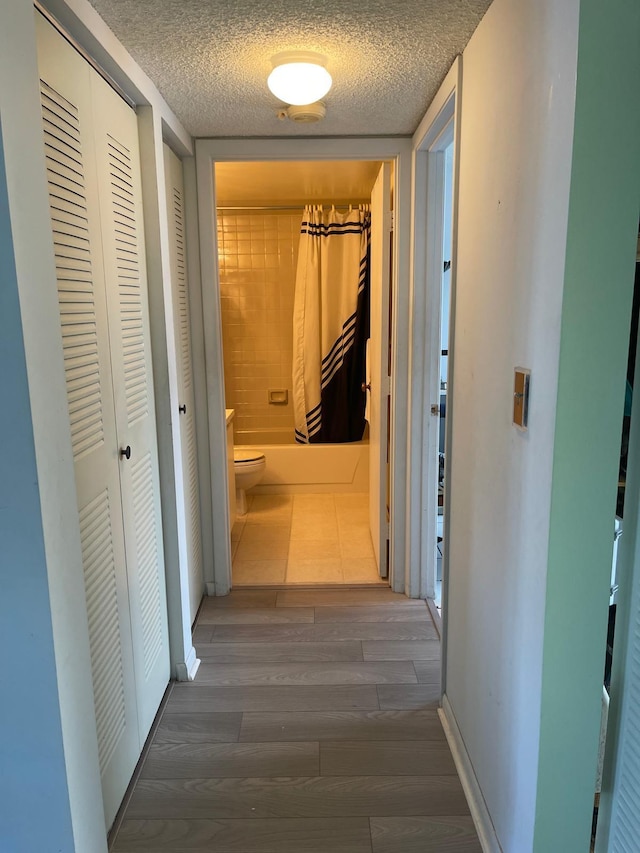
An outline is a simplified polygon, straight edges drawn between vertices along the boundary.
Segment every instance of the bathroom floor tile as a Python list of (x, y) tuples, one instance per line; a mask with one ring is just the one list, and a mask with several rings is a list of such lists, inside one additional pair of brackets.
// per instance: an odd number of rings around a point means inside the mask
[(340, 530), (340, 546), (342, 558), (374, 558), (373, 546), (369, 530), (356, 529), (350, 529), (346, 531)]
[(339, 537), (338, 534), (338, 527), (335, 519), (325, 515), (313, 514), (306, 516), (294, 516), (292, 521), (291, 530), (291, 540), (321, 540), (325, 539), (337, 541)]
[(249, 511), (245, 517), (236, 520), (231, 536), (234, 584), (380, 584), (369, 529), (368, 494), (327, 494), (321, 493), (294, 495), (250, 495)]
[(343, 583), (343, 577), (341, 561), (338, 557), (331, 559), (289, 559), (287, 564), (286, 583)]
[(337, 511), (337, 521), (340, 528), (363, 527), (368, 528), (370, 522), (369, 509), (354, 507)]
[(288, 538), (269, 539), (258, 540), (254, 539), (247, 539), (243, 536), (238, 546), (235, 557), (239, 561), (267, 560), (280, 559), (287, 559), (289, 548), (289, 542)]
[(365, 492), (366, 493), (338, 493), (334, 495), (334, 502), (337, 510), (339, 513), (342, 509), (363, 508), (368, 510), (369, 504), (369, 494)]
[(307, 513), (311, 512), (316, 513), (330, 513), (335, 516), (335, 503), (333, 494), (299, 494), (294, 496), (294, 500), (293, 505), (294, 509), (294, 513), (298, 512)]
[(339, 543), (337, 539), (320, 539), (316, 540), (296, 539), (290, 539), (288, 555), (289, 560), (310, 560), (339, 559), (341, 556)]
[(246, 525), (242, 535), (242, 544), (246, 543), (282, 541), (289, 542), (291, 526), (289, 523), (275, 522), (270, 524), (252, 524)]
[(381, 582), (374, 557), (368, 558), (358, 558), (342, 559), (343, 578), (346, 583)]
[(291, 495), (255, 495), (246, 517), (247, 524), (284, 523), (288, 523), (291, 519), (293, 501)]
[(286, 559), (276, 560), (261, 560), (234, 561), (232, 569), (232, 582), (234, 585), (239, 584), (280, 584), (284, 583), (287, 563)]

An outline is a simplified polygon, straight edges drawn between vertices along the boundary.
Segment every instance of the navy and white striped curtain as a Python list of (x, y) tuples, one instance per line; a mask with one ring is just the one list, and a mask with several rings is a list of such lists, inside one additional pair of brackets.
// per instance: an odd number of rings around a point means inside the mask
[(306, 206), (302, 222), (294, 303), (293, 349), (293, 389), (296, 441), (300, 443), (341, 443), (361, 440), (365, 426), (365, 395), (361, 387), (365, 379), (365, 352), (369, 325), (370, 214), (368, 205), (362, 205), (340, 213), (333, 207), (326, 210), (319, 206)]

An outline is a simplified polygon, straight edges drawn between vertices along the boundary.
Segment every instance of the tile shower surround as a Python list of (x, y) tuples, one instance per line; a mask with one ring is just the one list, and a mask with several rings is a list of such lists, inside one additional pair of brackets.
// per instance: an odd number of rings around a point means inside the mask
[[(293, 442), (294, 419), (292, 395), (292, 331), (295, 279), (302, 209), (298, 212), (259, 212), (237, 216), (220, 210), (218, 217), (218, 235), (222, 324), (226, 398), (226, 407), (235, 409), (234, 431), (249, 429), (290, 428)], [(288, 389), (288, 405), (273, 405), (268, 402), (268, 389)]]

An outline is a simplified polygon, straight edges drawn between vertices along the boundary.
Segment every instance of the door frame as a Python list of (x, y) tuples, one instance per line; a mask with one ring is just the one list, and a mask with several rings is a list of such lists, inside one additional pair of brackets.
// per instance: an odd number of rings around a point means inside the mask
[(392, 305), (391, 448), (391, 500), (389, 581), (392, 589), (414, 595), (405, 558), (405, 532), (407, 513), (407, 429), (410, 301), (411, 141), (410, 137), (370, 137), (366, 138), (313, 138), (197, 139), (195, 148), (200, 242), (201, 282), (194, 282), (193, 292), (194, 304), (201, 300), (203, 318), (211, 318), (204, 325), (205, 364), (194, 363), (194, 372), (204, 372), (204, 377), (195, 376), (196, 386), (203, 380), (206, 386), (206, 402), (209, 424), (209, 459), (201, 483), (211, 482), (213, 545), (213, 566), (205, 566), (205, 582), (208, 595), (226, 595), (231, 587), (231, 552), (229, 538), (229, 522), (224, 381), (216, 219), (214, 166), (216, 162), (315, 160), (385, 160), (394, 162), (394, 257)]
[[(442, 271), (444, 148), (454, 140), (451, 238), (450, 320), (448, 376), (453, 377), (455, 347), (454, 322), (455, 314), (458, 201), (462, 57), (458, 55), (413, 137), (413, 175), (411, 269), (413, 291), (411, 335), (411, 367), (409, 379), (409, 395), (412, 403), (408, 447), (408, 507), (407, 564), (412, 572), (409, 584), (418, 597), (433, 600), (435, 592), (437, 491), (438, 467), (435, 449), (438, 440), (439, 420), (430, 416), (430, 405), (440, 400), (440, 359), (433, 356), (436, 338), (440, 349), (440, 314)], [(446, 665), (446, 616), (449, 568), (450, 491), (445, 489), (443, 512), (445, 517), (444, 542), (441, 620), (434, 605), (430, 609), (438, 625), (442, 642), (442, 689), (444, 693)], [(448, 414), (445, 427), (445, 482), (451, 482), (452, 422), (450, 400), (448, 395)]]

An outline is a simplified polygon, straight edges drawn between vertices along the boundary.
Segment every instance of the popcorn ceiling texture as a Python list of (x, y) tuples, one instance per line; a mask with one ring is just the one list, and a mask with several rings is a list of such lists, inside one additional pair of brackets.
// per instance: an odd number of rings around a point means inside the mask
[[(361, 3), (350, 0), (134, 0), (91, 0), (92, 5), (155, 84), (188, 131), (195, 137), (254, 136), (410, 135), (416, 128), (456, 55), (461, 52), (490, 4), (490, 0), (371, 0)], [(335, 84), (326, 99), (327, 117), (317, 124), (303, 125), (277, 119), (276, 110), (282, 105), (269, 91), (266, 84), (273, 54), (292, 49), (314, 50), (324, 54)]]

